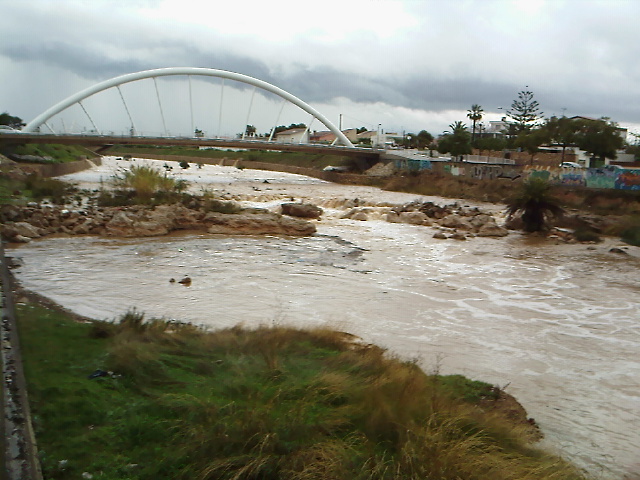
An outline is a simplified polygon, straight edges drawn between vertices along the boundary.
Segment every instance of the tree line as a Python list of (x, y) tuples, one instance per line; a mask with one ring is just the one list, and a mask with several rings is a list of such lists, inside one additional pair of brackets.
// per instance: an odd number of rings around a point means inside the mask
[[(562, 162), (568, 147), (576, 147), (587, 152), (594, 164), (603, 164), (606, 158), (613, 159), (617, 158), (617, 151), (626, 146), (626, 139), (621, 135), (622, 129), (607, 117), (592, 119), (581, 117), (569, 118), (565, 116), (544, 118), (538, 102), (531, 91), (523, 89), (512, 103), (503, 120), (507, 124), (501, 136), (488, 135), (482, 132), (476, 136), (478, 123), (483, 117), (484, 111), (480, 105), (474, 103), (468, 111), (467, 116), (472, 123), (471, 133), (464, 122), (456, 121), (449, 125), (450, 129), (438, 137), (435, 147), (441, 153), (448, 153), (455, 157), (472, 153), (473, 147), (481, 151), (498, 151), (508, 149), (519, 149), (530, 154), (532, 164), (535, 155), (543, 145), (552, 145), (562, 148)], [(640, 154), (640, 149), (628, 146), (630, 153)]]

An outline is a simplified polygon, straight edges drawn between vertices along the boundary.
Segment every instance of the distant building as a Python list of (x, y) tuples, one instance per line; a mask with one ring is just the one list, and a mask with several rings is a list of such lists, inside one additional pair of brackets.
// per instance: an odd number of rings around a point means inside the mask
[(308, 129), (304, 128), (293, 128), (280, 132), (275, 135), (275, 139), (277, 143), (295, 143), (300, 144), (309, 143), (309, 134)]
[[(324, 143), (331, 144), (336, 140), (336, 136), (333, 132), (329, 131), (315, 131), (310, 136), (310, 141), (313, 143)], [(356, 129), (346, 129), (341, 132), (353, 143), (357, 142), (358, 135)]]
[(489, 127), (481, 132), (483, 137), (497, 138), (504, 136), (508, 132), (509, 124), (504, 117), (501, 121), (489, 121)]
[(373, 131), (367, 131), (357, 134), (357, 142), (368, 139), (373, 147), (384, 148), (389, 148), (395, 146), (396, 142), (400, 142), (403, 137), (401, 134), (393, 133), (388, 133)]

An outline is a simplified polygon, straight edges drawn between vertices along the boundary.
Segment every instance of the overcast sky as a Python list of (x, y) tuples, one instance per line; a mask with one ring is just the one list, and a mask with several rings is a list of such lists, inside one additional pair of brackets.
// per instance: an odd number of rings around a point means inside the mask
[[(337, 125), (342, 114), (344, 127), (366, 126), (374, 130), (380, 123), (385, 131), (418, 131), (424, 129), (437, 136), (457, 119), (469, 122), (465, 115), (472, 104), (480, 104), (486, 113), (484, 121), (500, 119), (523, 88), (533, 91), (545, 116), (562, 115), (606, 116), (633, 131), (640, 131), (640, 28), (640, 0), (416, 0), (412, 1), (352, 0), (309, 2), (194, 0), (0, 0), (0, 108), (27, 121), (62, 99), (97, 82), (126, 73), (169, 66), (205, 67), (239, 72), (275, 84), (318, 109)], [(253, 106), (249, 122), (266, 132), (278, 115), (279, 103), (266, 100)], [(236, 104), (236, 123), (244, 124), (251, 91), (234, 92), (230, 85), (225, 102)], [(211, 113), (220, 94), (201, 87), (196, 103)], [(95, 101), (90, 114), (99, 121), (113, 116), (107, 101)], [(308, 115), (290, 108), (280, 122), (309, 122)], [(164, 97), (185, 98), (173, 93), (180, 82), (163, 80)], [(142, 107), (131, 114), (141, 122), (144, 115), (158, 116), (156, 110)], [(122, 88), (123, 95), (135, 106), (139, 90)], [(155, 96), (152, 82), (144, 88)], [(211, 130), (220, 129), (211, 119)], [(118, 121), (126, 128), (126, 117)]]

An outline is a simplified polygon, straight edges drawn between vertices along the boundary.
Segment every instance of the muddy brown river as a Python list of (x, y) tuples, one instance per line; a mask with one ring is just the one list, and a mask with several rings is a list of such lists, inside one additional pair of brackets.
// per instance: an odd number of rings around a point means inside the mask
[[(380, 191), (372, 188), (336, 185), (297, 175), (209, 166), (176, 173), (193, 182), (192, 189), (206, 188), (224, 196), (273, 209), (293, 196), (325, 207), (316, 236), (300, 238), (186, 234), (144, 239), (48, 238), (6, 252), (22, 259), (23, 265), (14, 272), (23, 285), (85, 316), (110, 320), (134, 307), (150, 316), (161, 316), (219, 327), (239, 324), (324, 325), (354, 333), (403, 357), (418, 359), (425, 370), (461, 374), (501, 386), (518, 398), (546, 434), (542, 445), (564, 456), (600, 479), (640, 479), (640, 248), (627, 247), (627, 255), (609, 253), (610, 247), (621, 245), (614, 238), (597, 245), (565, 245), (512, 233), (504, 238), (474, 238), (464, 241), (433, 239), (434, 228), (384, 222), (385, 205), (401, 204), (418, 198), (444, 204), (450, 200)], [(124, 163), (107, 158), (102, 167), (66, 177), (88, 187), (105, 180)], [(368, 222), (341, 219), (353, 198), (372, 206)], [(188, 288), (168, 280), (190, 276), (193, 282)], [(500, 214), (501, 206), (485, 205), (487, 209)]]

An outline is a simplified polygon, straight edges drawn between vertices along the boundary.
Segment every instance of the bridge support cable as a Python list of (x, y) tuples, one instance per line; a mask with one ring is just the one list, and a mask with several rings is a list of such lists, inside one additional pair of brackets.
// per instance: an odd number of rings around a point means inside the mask
[(195, 131), (194, 118), (193, 110), (192, 89), (192, 84), (191, 75), (188, 75), (189, 95), (190, 110), (191, 128), (191, 136), (195, 136)]
[(309, 122), (309, 123), (300, 139), (299, 144), (302, 144), (306, 134), (310, 132), (310, 129), (312, 124), (316, 118), (315, 116), (312, 116)]
[(349, 140), (330, 120), (321, 113), (295, 96), (270, 83), (242, 74), (221, 70), (191, 67), (170, 67), (133, 73), (119, 76), (98, 83), (73, 95), (51, 107), (27, 124), (22, 131), (28, 133), (37, 131), (38, 127), (54, 116), (76, 103), (112, 87), (144, 79), (162, 76), (187, 76), (194, 75), (216, 77), (232, 80), (258, 87), (262, 89), (275, 94), (300, 108), (309, 114), (313, 115), (338, 137), (340, 143), (347, 147), (355, 148)]
[(46, 122), (44, 122), (44, 124), (53, 134), (57, 134), (56, 133), (52, 127)]
[(96, 133), (99, 133), (100, 132), (98, 128), (93, 120), (82, 103), (81, 101), (76, 102), (78, 103), (88, 118), (94, 129)]
[(153, 77), (154, 84), (160, 112), (161, 117), (165, 136), (168, 136), (168, 132), (166, 126), (165, 118), (163, 110), (156, 78), (157, 77)]
[(126, 112), (130, 121), (131, 125), (131, 131), (132, 137), (137, 130), (134, 123), (127, 104), (125, 100), (119, 85), (116, 87), (118, 91)]
[(218, 133), (216, 137), (221, 138), (222, 119), (223, 105), (224, 93), (225, 81), (224, 76), (221, 80), (220, 99), (219, 108), (218, 129)]
[(242, 138), (244, 141), (245, 137), (247, 128), (245, 127), (249, 125), (249, 121), (253, 103), (256, 89), (258, 87), (254, 86), (251, 96), (245, 124), (244, 130), (242, 134)]
[(273, 138), (275, 131), (275, 130), (278, 125), (282, 113), (285, 105), (286, 105), (287, 101), (286, 99), (283, 99), (282, 102), (278, 115), (274, 124), (274, 127), (272, 127), (268, 141), (271, 142)]

